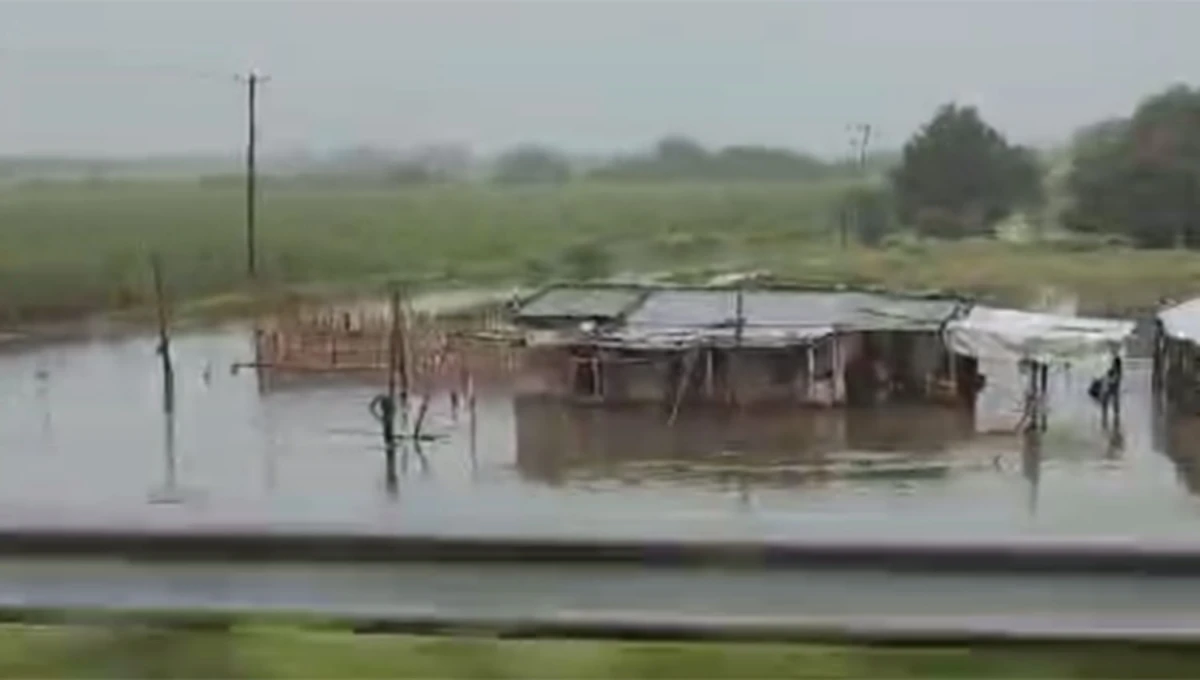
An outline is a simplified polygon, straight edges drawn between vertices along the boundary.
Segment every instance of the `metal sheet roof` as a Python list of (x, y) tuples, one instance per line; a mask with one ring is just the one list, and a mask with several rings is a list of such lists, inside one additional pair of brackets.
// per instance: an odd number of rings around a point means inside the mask
[[(960, 303), (952, 299), (924, 299), (856, 292), (777, 291), (748, 291), (743, 294), (743, 317), (746, 328), (761, 327), (793, 328), (830, 326), (848, 330), (907, 329), (935, 329), (956, 313)], [(631, 327), (709, 328), (734, 326), (737, 319), (737, 291), (727, 290), (662, 290), (651, 293), (639, 307), (628, 315), (627, 324)]]
[(638, 303), (645, 294), (645, 290), (635, 287), (569, 287), (565, 286), (547, 289), (527, 300), (517, 310), (515, 315), (519, 318), (614, 319), (621, 316), (624, 312)]
[(627, 327), (611, 331), (595, 338), (594, 343), (601, 346), (608, 345), (629, 349), (663, 350), (699, 346), (697, 345), (726, 347), (739, 346), (745, 348), (778, 348), (805, 345), (833, 334), (834, 328), (812, 326), (808, 327), (758, 327), (744, 329), (739, 340), (735, 328)]
[(1158, 317), (1163, 326), (1163, 329), (1169, 337), (1194, 343), (1200, 343), (1200, 298), (1194, 298), (1160, 311)]

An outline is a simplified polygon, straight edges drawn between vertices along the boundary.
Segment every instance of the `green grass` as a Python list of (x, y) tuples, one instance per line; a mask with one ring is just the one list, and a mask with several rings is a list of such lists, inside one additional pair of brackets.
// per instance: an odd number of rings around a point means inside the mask
[(226, 631), (187, 631), (162, 628), (0, 625), (0, 677), (23, 678), (116, 677), (135, 678), (451, 678), (953, 678), (1150, 678), (1200, 676), (1200, 650), (1134, 648), (1111, 645), (1093, 647), (923, 648), (711, 643), (628, 643), (581, 641), (502, 641), (484, 638), (419, 637), (353, 634), (345, 631), (249, 625)]
[[(875, 251), (836, 248), (832, 226), (844, 183), (794, 183), (612, 185), (580, 183), (560, 188), (500, 188), (458, 186), (385, 189), (305, 189), (270, 187), (261, 196), (260, 251), (264, 278), (278, 289), (315, 284), (335, 290), (373, 288), (392, 278), (436, 285), (525, 282), (575, 275), (579, 270), (668, 271), (695, 276), (717, 269), (761, 266), (807, 282), (863, 283), (982, 292), (1009, 299), (1035, 294), (1042, 284), (1083, 291), (1103, 306), (1149, 305), (1164, 294), (1200, 290), (1200, 258), (1172, 253), (1145, 253), (1111, 249), (1082, 252), (1070, 244), (1042, 249), (1022, 243), (906, 244)], [(147, 252), (162, 253), (173, 298), (201, 302), (194, 308), (251, 310), (258, 295), (244, 286), (243, 196), (238, 189), (178, 181), (97, 185), (53, 183), (0, 190), (0, 320), (78, 316), (89, 311), (137, 308), (149, 302)]]

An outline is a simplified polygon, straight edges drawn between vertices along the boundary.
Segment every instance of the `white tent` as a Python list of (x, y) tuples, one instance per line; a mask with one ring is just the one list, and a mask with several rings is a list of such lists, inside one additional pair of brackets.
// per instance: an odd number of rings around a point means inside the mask
[(1034, 360), (1045, 363), (1086, 361), (1107, 356), (1120, 347), (1132, 335), (1135, 325), (1129, 321), (1077, 317), (976, 306), (964, 317), (947, 323), (945, 334), (947, 345), (954, 352), (984, 360)]
[(1200, 344), (1200, 298), (1195, 298), (1161, 311), (1158, 316), (1164, 331), (1168, 337), (1193, 343)]

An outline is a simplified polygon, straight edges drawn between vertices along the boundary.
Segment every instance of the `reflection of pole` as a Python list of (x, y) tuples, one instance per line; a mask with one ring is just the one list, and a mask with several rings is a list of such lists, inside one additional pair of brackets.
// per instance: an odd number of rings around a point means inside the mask
[(1041, 432), (1034, 428), (1027, 427), (1023, 434), (1022, 463), (1022, 474), (1029, 484), (1029, 510), (1031, 514), (1036, 514), (1042, 457), (1041, 442)]
[(177, 467), (175, 445), (175, 416), (173, 412), (169, 411), (164, 414), (164, 425), (165, 429), (164, 436), (165, 472), (164, 488), (168, 494), (175, 492), (177, 481)]
[(157, 350), (162, 363), (163, 383), (162, 403), (164, 418), (164, 452), (165, 460), (164, 501), (171, 502), (175, 500), (174, 495), (177, 479), (175, 447), (174, 376), (170, 352), (169, 318), (161, 262), (156, 254), (151, 256), (151, 265), (156, 302), (159, 339)]
[(473, 474), (477, 472), (478, 465), (477, 452), (477, 405), (473, 378), (468, 372), (467, 379), (467, 397), (469, 412), (469, 450)]

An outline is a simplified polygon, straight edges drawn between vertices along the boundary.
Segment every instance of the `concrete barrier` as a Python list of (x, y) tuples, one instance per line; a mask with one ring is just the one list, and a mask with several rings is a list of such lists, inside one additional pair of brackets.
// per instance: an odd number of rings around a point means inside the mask
[(351, 631), (358, 634), (387, 634), (485, 637), (503, 639), (580, 639), (633, 641), (755, 642), (933, 646), (1051, 646), (1104, 644), (1110, 652), (1115, 646), (1196, 648), (1200, 641), (1200, 629), (1125, 627), (1078, 627), (989, 620), (958, 619), (943, 622), (912, 619), (675, 617), (660, 618), (583, 615), (572, 613), (550, 616), (510, 617), (436, 614), (383, 616), (354, 614), (311, 616), (303, 612), (244, 610), (220, 608), (185, 611), (140, 607), (69, 609), (30, 607), (0, 607), (0, 621), (8, 624), (95, 626), (134, 624), (186, 631), (226, 631), (248, 622)]
[(350, 562), (447, 562), (495, 564), (627, 565), (644, 568), (679, 567), (742, 569), (873, 569), (896, 571), (998, 573), (1031, 572), (1054, 573), (1097, 573), (1200, 576), (1200, 545), (1154, 544), (1132, 542), (1094, 541), (963, 543), (896, 543), (820, 541), (798, 542), (726, 542), (674, 540), (615, 540), (502, 537), (469, 537), (229, 530), (182, 531), (0, 528), (0, 557), (114, 557), (145, 560), (263, 562), (279, 561)]

